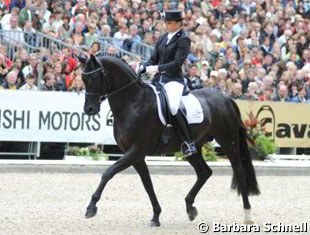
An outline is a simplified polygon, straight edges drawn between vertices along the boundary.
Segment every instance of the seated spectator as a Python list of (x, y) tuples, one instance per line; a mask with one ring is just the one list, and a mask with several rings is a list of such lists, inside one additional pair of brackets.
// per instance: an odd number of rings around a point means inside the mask
[(35, 76), (39, 76), (38, 75), (37, 67), (38, 63), (37, 55), (35, 53), (31, 53), (28, 58), (29, 64), (30, 65), (25, 66), (22, 70), (24, 77), (27, 77), (28, 74), (31, 73), (35, 75)]
[(10, 26), (10, 18), (13, 16), (18, 17), (20, 10), (18, 7), (12, 7), (10, 13), (4, 14), (1, 19), (1, 27), (3, 30), (7, 30)]
[(57, 88), (56, 81), (55, 77), (53, 73), (49, 73), (45, 74), (43, 78), (44, 82), (44, 83), (41, 89), (43, 91), (57, 91)]
[(306, 95), (306, 91), (304, 86), (300, 86), (297, 88), (298, 94), (298, 95), (292, 98), (291, 101), (291, 102), (296, 103), (306, 103), (307, 101), (305, 97)]
[(131, 25), (129, 28), (129, 36), (128, 38), (124, 40), (123, 45), (123, 49), (124, 49), (135, 54), (139, 54), (139, 44), (140, 44), (142, 40), (140, 35), (138, 34), (138, 30), (139, 30), (137, 25)]
[(257, 92), (258, 90), (258, 86), (256, 82), (250, 82), (248, 85), (247, 92), (240, 98), (246, 100), (251, 100), (253, 101), (258, 100), (258, 96)]
[(82, 73), (82, 69), (80, 65), (78, 65), (75, 69), (74, 71), (67, 75), (65, 79), (66, 81), (66, 88), (69, 89), (72, 85), (73, 81), (78, 77), (81, 77)]
[(5, 64), (7, 69), (10, 69), (11, 68), (13, 64), (12, 60), (8, 57), (7, 50), (6, 46), (1, 44), (0, 45), (0, 54), (2, 54), (4, 56), (5, 60)]
[(2, 85), (3, 90), (4, 89), (13, 90), (17, 90), (18, 88), (17, 79), (17, 75), (15, 71), (10, 71), (6, 76)]
[(100, 44), (100, 43), (96, 41), (92, 43), (89, 51), (89, 54), (95, 55), (99, 54), (97, 53), (100, 52), (100, 47), (101, 49)]
[(262, 96), (261, 94), (258, 98), (259, 101), (272, 101), (273, 93), (274, 91), (272, 86), (267, 86), (269, 87), (265, 87), (262, 91)]
[(234, 99), (238, 99), (242, 98), (242, 87), (241, 83), (233, 83), (232, 88), (231, 86), (231, 90), (230, 97), (232, 97)]
[(38, 89), (39, 88), (35, 85), (36, 79), (35, 75), (34, 75), (30, 73), (29, 73), (26, 78), (26, 82), (22, 87), (21, 85), (20, 90), (26, 90), (37, 91)]
[(43, 65), (44, 69), (43, 69), (44, 71), (43, 72), (44, 74), (49, 73), (53, 73), (54, 71), (54, 64), (50, 61), (45, 61)]
[(77, 22), (75, 25), (74, 29), (72, 33), (71, 37), (73, 40), (73, 45), (78, 46), (86, 45), (85, 44), (85, 39), (83, 33), (84, 27), (85, 27), (84, 23), (80, 22)]
[(18, 16), (18, 24), (22, 29), (27, 21), (31, 21), (33, 19), (34, 15), (33, 16), (34, 11), (32, 11), (32, 1), (30, 0), (26, 0), (25, 2), (25, 6), (22, 8), (21, 9)]
[(36, 45), (36, 41), (37, 39), (36, 34), (36, 30), (31, 26), (33, 25), (31, 21), (26, 21), (24, 27), (24, 38), (25, 42), (31, 46), (35, 47)]
[[(240, 79), (238, 72), (238, 70), (234, 69), (236, 70), (229, 71), (229, 73), (228, 78), (226, 82), (227, 88), (227, 92), (230, 93), (232, 92), (233, 87), (235, 83), (239, 83), (241, 86), (242, 87)], [(242, 90), (241, 93), (242, 95)]]
[(288, 95), (288, 90), (287, 86), (283, 84), (282, 86), (281, 84), (276, 92), (276, 94), (274, 98), (273, 97), (273, 101), (289, 102), (290, 102), (290, 99)]
[(0, 84), (2, 84), (7, 73), (8, 73), (8, 69), (6, 67), (5, 63), (5, 59), (3, 55), (1, 53), (0, 56)]
[(62, 62), (58, 61), (60, 62), (56, 62), (54, 68), (54, 72), (53, 72), (55, 80), (56, 80), (56, 87), (58, 91), (66, 91), (66, 87), (65, 76), (64, 71), (66, 66), (67, 66), (66, 62)]
[(126, 21), (125, 19), (121, 19), (118, 25), (119, 29), (113, 36), (113, 40), (112, 43), (114, 47), (118, 48), (122, 48), (124, 40), (129, 38), (129, 36), (127, 32), (128, 30), (128, 28), (125, 22)]
[(198, 68), (196, 64), (193, 64), (190, 66), (189, 73), (185, 75), (185, 77), (187, 80), (188, 88), (189, 86), (190, 90), (199, 89), (203, 87), (203, 82), (200, 77), (198, 73)]
[(271, 46), (269, 37), (265, 37), (263, 40), (263, 42), (260, 48), (264, 55), (265, 57), (268, 53), (269, 55), (272, 51), (272, 47)]
[(65, 49), (62, 49), (63, 58), (62, 62), (66, 63), (67, 65), (67, 67), (66, 67), (64, 72), (67, 74), (71, 73), (76, 67), (77, 65), (77, 61), (74, 57), (74, 55), (72, 49), (68, 48), (63, 48)]
[(9, 71), (15, 71), (15, 72), (17, 75), (17, 83), (18, 87), (20, 87), (25, 84), (25, 79), (24, 75), (22, 71), (22, 61), (19, 57), (15, 57), (13, 66), (11, 68)]
[(73, 81), (72, 84), (69, 88), (68, 91), (73, 92), (81, 93), (82, 91), (82, 93), (85, 92), (85, 85), (81, 77), (82, 76), (80, 76), (76, 77)]
[(201, 65), (200, 72), (201, 78), (203, 81), (207, 80), (210, 72), (210, 66), (208, 61), (207, 60), (203, 60), (202, 62), (201, 60)]
[(96, 29), (96, 25), (94, 24), (89, 24), (87, 27), (88, 32), (84, 34), (85, 40), (85, 45), (89, 47), (96, 41), (99, 35), (97, 34)]

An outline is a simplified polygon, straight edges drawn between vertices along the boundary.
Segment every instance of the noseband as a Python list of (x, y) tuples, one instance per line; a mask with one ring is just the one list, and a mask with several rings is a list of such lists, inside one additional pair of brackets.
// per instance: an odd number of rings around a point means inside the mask
[(104, 85), (109, 88), (109, 84), (107, 76), (104, 70), (104, 67), (100, 60), (95, 56), (96, 60), (100, 66), (99, 68), (89, 72), (84, 72), (83, 70), (82, 74), (86, 75), (90, 75), (95, 73), (100, 72), (102, 73), (102, 76), (100, 80), (101, 82), (101, 93), (97, 93), (87, 92), (85, 93), (86, 99), (90, 96), (98, 96), (99, 98), (99, 103), (100, 103), (106, 99), (114, 95), (130, 86), (139, 80), (140, 78), (138, 75), (136, 79), (135, 79), (129, 83), (121, 87), (116, 90), (111, 92), (107, 91), (106, 94), (102, 94), (104, 93), (103, 88)]

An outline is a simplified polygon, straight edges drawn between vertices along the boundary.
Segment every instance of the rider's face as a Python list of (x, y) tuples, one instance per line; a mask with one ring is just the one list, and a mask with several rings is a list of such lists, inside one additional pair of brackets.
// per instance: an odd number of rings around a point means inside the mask
[(167, 32), (172, 33), (178, 31), (181, 26), (182, 23), (181, 22), (173, 21), (167, 21), (166, 20), (165, 25)]

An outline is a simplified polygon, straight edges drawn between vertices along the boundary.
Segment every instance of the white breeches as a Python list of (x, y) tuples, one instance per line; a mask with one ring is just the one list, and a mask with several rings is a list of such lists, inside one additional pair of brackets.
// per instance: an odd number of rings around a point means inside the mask
[(170, 111), (172, 115), (176, 115), (180, 106), (184, 86), (180, 83), (178, 82), (172, 81), (165, 84), (164, 83), (164, 87), (167, 93), (170, 110)]

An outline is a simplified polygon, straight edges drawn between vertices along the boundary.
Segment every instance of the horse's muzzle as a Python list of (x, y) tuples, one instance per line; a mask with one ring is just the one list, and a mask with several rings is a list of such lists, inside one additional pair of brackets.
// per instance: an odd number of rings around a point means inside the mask
[(84, 112), (89, 115), (95, 115), (99, 113), (100, 109), (101, 108), (97, 107), (99, 108), (91, 106), (86, 106), (85, 104), (84, 108)]

